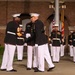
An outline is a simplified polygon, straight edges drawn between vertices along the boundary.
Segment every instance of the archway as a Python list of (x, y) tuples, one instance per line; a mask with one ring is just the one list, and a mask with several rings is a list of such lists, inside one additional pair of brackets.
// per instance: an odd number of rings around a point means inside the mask
[(23, 26), (23, 31), (25, 31), (26, 25), (26, 24), (30, 22), (30, 14), (28, 13), (21, 13), (20, 17), (21, 19), (21, 23)]

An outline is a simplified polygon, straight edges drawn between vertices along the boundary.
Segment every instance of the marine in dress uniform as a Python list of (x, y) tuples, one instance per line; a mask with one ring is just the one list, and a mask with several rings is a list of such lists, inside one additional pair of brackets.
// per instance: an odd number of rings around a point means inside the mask
[(39, 52), (37, 52), (38, 56), (38, 69), (33, 71), (36, 72), (43, 72), (44, 70), (44, 63), (45, 59), (44, 61), (45, 58), (48, 64), (49, 69), (46, 71), (50, 71), (54, 68), (54, 64), (53, 64), (49, 53), (48, 44), (48, 40), (45, 34), (44, 33), (44, 26), (43, 22), (38, 19), (39, 15), (40, 14), (34, 13), (30, 13), (31, 17), (31, 20), (35, 26), (35, 47), (38, 47), (37, 51)]
[(4, 41), (5, 45), (5, 48), (2, 61), (1, 68), (2, 71), (6, 71), (5, 70), (9, 72), (15, 72), (18, 70), (13, 69), (13, 63), (14, 55), (16, 47), (17, 39), (16, 35), (17, 31), (18, 24), (20, 20), (20, 16), (19, 18), (20, 14), (15, 14), (14, 15), (13, 14), (14, 20), (8, 23), (6, 28), (6, 32)]
[(69, 50), (70, 57), (73, 57), (73, 49), (72, 38), (72, 31), (68, 37), (68, 44), (70, 49)]
[(52, 60), (53, 58), (53, 62), (59, 62), (60, 58), (60, 48), (62, 36), (61, 38), (61, 33), (62, 32), (58, 31), (58, 25), (57, 24), (53, 25), (56, 26), (53, 28), (55, 28), (51, 33), (52, 45), (53, 55)]
[(75, 63), (75, 30), (72, 34), (72, 38), (73, 50), (73, 60)]
[(17, 57), (18, 61), (22, 61), (23, 59), (23, 54), (24, 42), (24, 31), (22, 29), (23, 25), (21, 23), (17, 29), (17, 46), (16, 44), (17, 48)]
[[(25, 41), (27, 44), (27, 70), (31, 70), (32, 68), (32, 64), (33, 62), (33, 67), (35, 70), (37, 66), (36, 62), (37, 64), (36, 56), (35, 45), (34, 47), (35, 43), (35, 39), (34, 26), (32, 22), (31, 22), (26, 25), (25, 37), (26, 35)], [(34, 61), (33, 61), (32, 57), (34, 57)], [(33, 55), (34, 53), (34, 56)]]

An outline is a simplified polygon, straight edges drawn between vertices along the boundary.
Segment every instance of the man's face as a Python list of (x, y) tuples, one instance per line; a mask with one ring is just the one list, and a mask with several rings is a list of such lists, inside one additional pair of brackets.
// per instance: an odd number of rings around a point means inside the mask
[(18, 21), (19, 23), (20, 19), (19, 17), (15, 17), (15, 21)]
[(35, 17), (33, 17), (35, 16), (31, 17), (31, 21), (34, 22), (35, 22)]
[(33, 16), (32, 18), (31, 16), (31, 20), (33, 23), (39, 18), (37, 16)]
[(58, 30), (58, 26), (56, 26), (54, 28), (56, 32)]
[(22, 31), (22, 27), (20, 27), (20, 31)]

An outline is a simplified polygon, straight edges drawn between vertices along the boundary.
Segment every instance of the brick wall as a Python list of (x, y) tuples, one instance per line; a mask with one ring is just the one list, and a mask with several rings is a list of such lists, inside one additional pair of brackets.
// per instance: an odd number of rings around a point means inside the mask
[[(19, 1), (7, 1), (9, 2), (4, 1), (0, 1), (0, 26), (5, 26), (7, 23), (8, 22), (11, 20), (12, 20), (12, 15), (15, 13), (30, 12), (36, 12), (40, 14), (40, 18), (44, 23), (46, 25), (47, 29), (46, 30), (48, 35), (49, 28), (48, 30), (49, 26), (49, 22), (48, 24), (47, 19), (53, 12), (53, 9), (49, 9), (49, 2), (25, 2), (21, 1), (23, 2)], [(69, 20), (70, 24), (70, 25), (74, 25), (75, 23), (75, 2), (71, 2), (69, 3), (67, 2), (66, 4), (67, 8), (65, 10), (65, 14)], [(1, 39), (0, 44), (4, 45), (3, 44), (4, 34), (4, 30), (0, 29), (1, 34), (0, 37), (0, 41)], [(67, 29), (68, 24), (66, 23), (65, 27), (66, 26), (65, 32), (67, 33), (68, 31), (68, 27)]]

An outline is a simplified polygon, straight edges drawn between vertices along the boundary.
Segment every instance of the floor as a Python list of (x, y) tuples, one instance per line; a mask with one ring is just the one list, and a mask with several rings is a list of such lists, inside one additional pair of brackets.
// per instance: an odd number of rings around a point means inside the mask
[(54, 71), (48, 72), (47, 71), (48, 67), (46, 62), (45, 64), (45, 72), (39, 73), (41, 72), (34, 72), (33, 68), (31, 71), (26, 70), (26, 61), (27, 63), (26, 59), (23, 59), (23, 61), (16, 61), (15, 59), (14, 64), (14, 68), (18, 71), (16, 72), (12, 72), (0, 71), (0, 75), (14, 75), (12, 74), (17, 75), (75, 75), (75, 64), (72, 60), (74, 59), (68, 56), (64, 56), (66, 57), (62, 57), (59, 63), (54, 63), (56, 67), (54, 67), (56, 68), (52, 70)]

